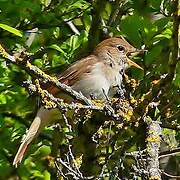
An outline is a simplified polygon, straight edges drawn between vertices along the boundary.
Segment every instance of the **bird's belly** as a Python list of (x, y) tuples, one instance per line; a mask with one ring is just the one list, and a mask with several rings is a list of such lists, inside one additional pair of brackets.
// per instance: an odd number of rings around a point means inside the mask
[(73, 89), (77, 91), (82, 93), (85, 96), (89, 98), (92, 96), (98, 99), (105, 99), (105, 95), (106, 96), (108, 95), (109, 87), (110, 89), (110, 84), (103, 74), (99, 73), (96, 73), (92, 74), (87, 74), (81, 79), (72, 86)]

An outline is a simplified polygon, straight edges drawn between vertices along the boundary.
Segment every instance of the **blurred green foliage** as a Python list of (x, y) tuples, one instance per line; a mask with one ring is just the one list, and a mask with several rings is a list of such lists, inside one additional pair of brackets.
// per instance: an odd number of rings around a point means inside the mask
[[(0, 41), (8, 52), (20, 52), (25, 48), (30, 55), (35, 54), (35, 58), (31, 62), (46, 72), (52, 73), (61, 72), (67, 66), (79, 58), (83, 57), (89, 53), (89, 40), (93, 35), (90, 36), (91, 29), (96, 27), (100, 32), (99, 38), (95, 37), (93, 38), (102, 40), (107, 35), (106, 31), (114, 36), (124, 35), (135, 47), (147, 49), (147, 53), (135, 57), (134, 60), (144, 68), (144, 72), (133, 69), (127, 72), (130, 77), (137, 79), (141, 83), (137, 91), (133, 94), (134, 98), (139, 98), (149, 91), (152, 85), (152, 81), (157, 80), (168, 74), (169, 64), (168, 64), (171, 59), (173, 35), (173, 19), (172, 15), (173, 11), (171, 0), (135, 0), (119, 1), (103, 0), (105, 7), (99, 12), (102, 21), (95, 27), (91, 26), (93, 20), (94, 10), (98, 1), (84, 0), (4, 0), (0, 0)], [(23, 163), (16, 170), (12, 165), (13, 159), (19, 145), (22, 136), (31, 123), (36, 111), (36, 98), (28, 94), (23, 85), (23, 81), (31, 78), (25, 71), (14, 65), (10, 64), (0, 57), (0, 179), (20, 179), (24, 180), (33, 179), (43, 180), (56, 179), (56, 169), (49, 158), (53, 153), (52, 139), (54, 132), (51, 128), (47, 128), (31, 147)], [(82, 172), (88, 176), (95, 176), (101, 173), (103, 179), (116, 179), (117, 176), (130, 178), (134, 175), (129, 172), (135, 159), (124, 156), (124, 152), (131, 152), (145, 147), (145, 125), (127, 127), (122, 130), (117, 122), (108, 121), (102, 124), (103, 118), (95, 117), (102, 121), (76, 122), (74, 126), (74, 134), (70, 133), (65, 125), (60, 132), (58, 145), (59, 143), (60, 154), (64, 157), (68, 148), (67, 136), (72, 142), (77, 163), (83, 157), (83, 163), (79, 162)], [(178, 123), (180, 98), (179, 94), (180, 80), (180, 65), (178, 62), (175, 77), (166, 90), (160, 95), (158, 108), (159, 116), (162, 122), (169, 118), (170, 125)], [(167, 134), (176, 137), (178, 142), (180, 136), (179, 131), (171, 131)], [(72, 28), (67, 23), (72, 22), (79, 33), (75, 33)], [(153, 111), (148, 114), (152, 119), (156, 118), (157, 114)], [(176, 166), (180, 159), (177, 155), (169, 166), (176, 161)], [(88, 138), (93, 135), (97, 142), (95, 143)], [(179, 172), (178, 167), (173, 170), (174, 175)], [(36, 53), (43, 46), (44, 52)], [(175, 118), (172, 121), (169, 117), (175, 114)], [(38, 32), (32, 33), (34, 28), (38, 28)], [(32, 37), (32, 44), (28, 43)], [(173, 144), (170, 140), (169, 146)], [(118, 15), (115, 19), (113, 15)], [(59, 151), (54, 154), (58, 155)], [(154, 97), (155, 102), (157, 97)]]

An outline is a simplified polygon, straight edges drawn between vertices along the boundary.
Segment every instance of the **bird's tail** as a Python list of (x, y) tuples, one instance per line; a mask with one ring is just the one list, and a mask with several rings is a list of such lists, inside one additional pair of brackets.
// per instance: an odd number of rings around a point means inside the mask
[(14, 165), (17, 167), (18, 164), (21, 163), (21, 162), (28, 147), (28, 146), (32, 141), (39, 133), (39, 130), (41, 125), (41, 121), (42, 121), (40, 117), (36, 116), (27, 133), (23, 138), (20, 146), (16, 155), (14, 159), (13, 164)]
[(38, 112), (36, 116), (29, 129), (22, 140), (21, 144), (15, 157), (13, 163), (13, 164), (16, 168), (18, 164), (20, 164), (29, 145), (40, 132), (44, 127), (44, 126), (48, 125), (51, 118), (51, 114), (52, 110), (48, 110), (41, 107)]

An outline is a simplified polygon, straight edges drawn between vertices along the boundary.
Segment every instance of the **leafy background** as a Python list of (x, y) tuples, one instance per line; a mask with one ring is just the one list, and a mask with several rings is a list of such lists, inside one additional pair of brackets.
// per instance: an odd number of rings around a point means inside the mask
[[(130, 0), (124, 1), (98, 0), (94, 1), (88, 0), (63, 0), (58, 1), (54, 0), (0, 0), (0, 41), (8, 52), (20, 52), (25, 48), (28, 53), (33, 56), (32, 63), (39, 67), (44, 71), (52, 74), (59, 72), (76, 60), (87, 55), (92, 51), (96, 44), (110, 35), (117, 36), (123, 35), (132, 44), (139, 49), (142, 48), (149, 50), (146, 53), (135, 57), (133, 60), (143, 67), (144, 71), (132, 69), (127, 72), (130, 78), (133, 78), (139, 81), (140, 85), (133, 95), (135, 99), (140, 98), (151, 89), (153, 81), (161, 79), (168, 74), (173, 50), (173, 30), (173, 16), (174, 8), (173, 3), (169, 0)], [(42, 134), (31, 147), (23, 163), (16, 169), (12, 166), (12, 162), (20, 142), (22, 136), (32, 121), (37, 109), (35, 105), (37, 102), (36, 97), (28, 93), (23, 86), (23, 81), (31, 78), (25, 71), (15, 65), (8, 63), (1, 57), (0, 62), (0, 174), (0, 179), (56, 179), (56, 170), (50, 157), (54, 152), (52, 144), (53, 128), (46, 128)], [(118, 173), (123, 177), (132, 178), (135, 174), (129, 173), (134, 162), (133, 158), (127, 158), (123, 163), (118, 161), (124, 152), (145, 148), (145, 137), (146, 129), (144, 124), (140, 122), (139, 126), (129, 126), (122, 130), (118, 128), (116, 123), (109, 121), (98, 130), (98, 123), (90, 123), (82, 127), (82, 132), (79, 132), (79, 125), (75, 129), (73, 140), (70, 138), (75, 147), (75, 155), (77, 163), (84, 156), (85, 163), (79, 162), (83, 173), (90, 176), (95, 176), (100, 173), (101, 169), (106, 166), (103, 177), (110, 177), (115, 179)], [(155, 110), (150, 111), (148, 115), (153, 119), (159, 118), (162, 123), (165, 123), (163, 131), (164, 139), (165, 149), (172, 149), (177, 147), (180, 135), (178, 131), (180, 98), (179, 94), (180, 80), (180, 65), (178, 62), (174, 78), (167, 87), (158, 98), (154, 95), (154, 102), (157, 98), (158, 105)], [(167, 160), (162, 168), (175, 175), (180, 174), (179, 169), (179, 154)], [(98, 143), (96, 145), (96, 150), (91, 147), (95, 144), (83, 144), (82, 137), (86, 137), (85, 128), (87, 128), (90, 134), (97, 132)], [(64, 127), (59, 142), (61, 151), (66, 151), (67, 145), (66, 137), (69, 135), (66, 127)], [(77, 31), (75, 32), (67, 23), (73, 23)], [(31, 32), (34, 28), (38, 28), (36, 33)], [(78, 140), (76, 133), (80, 135), (81, 140)], [(44, 49), (37, 53), (42, 46)], [(105, 161), (107, 157), (110, 157), (109, 161)], [(90, 150), (85, 150), (86, 145)], [(34, 40), (30, 43), (31, 38)]]

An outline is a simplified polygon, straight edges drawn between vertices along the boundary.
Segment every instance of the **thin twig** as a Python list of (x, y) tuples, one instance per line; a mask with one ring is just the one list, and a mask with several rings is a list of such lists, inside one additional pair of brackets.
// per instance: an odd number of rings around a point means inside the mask
[(162, 158), (170, 156), (174, 156), (175, 155), (180, 154), (180, 147), (179, 147), (175, 148), (175, 149), (162, 152), (159, 154), (159, 159)]
[(161, 169), (161, 173), (170, 178), (180, 179), (180, 176), (172, 175), (162, 170)]
[(83, 178), (79, 175), (80, 174), (75, 171), (70, 167), (60, 158), (58, 158), (57, 161), (59, 162), (71, 172), (72, 172), (73, 175), (75, 179), (81, 179)]
[(79, 31), (73, 23), (72, 21), (65, 21), (66, 23), (75, 34), (80, 35), (80, 32)]
[(62, 171), (57, 162), (56, 160), (55, 162), (55, 166), (58, 170), (59, 175), (63, 176), (63, 178), (67, 179), (67, 178)]

